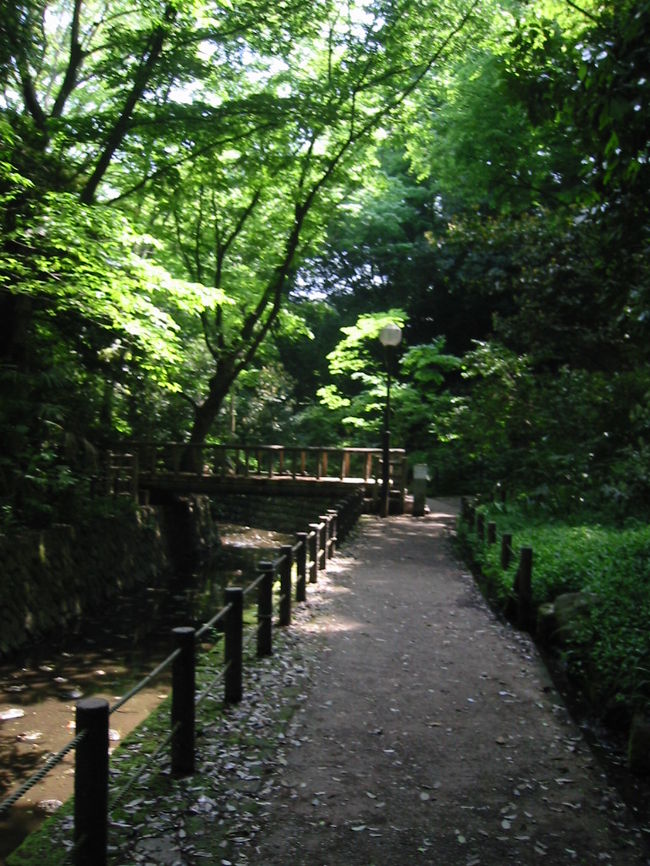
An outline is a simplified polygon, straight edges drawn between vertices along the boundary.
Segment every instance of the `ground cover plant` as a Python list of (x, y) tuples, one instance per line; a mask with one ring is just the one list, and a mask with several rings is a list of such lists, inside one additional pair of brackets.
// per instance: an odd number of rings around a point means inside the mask
[(496, 524), (498, 540), (505, 533), (511, 533), (513, 556), (507, 570), (501, 567), (501, 543), (488, 544), (466, 526), (461, 528), (461, 540), (467, 545), (486, 582), (486, 587), (501, 608), (506, 611), (515, 601), (514, 585), (521, 547), (531, 547), (533, 551), (532, 599), (535, 610), (566, 593), (583, 593), (589, 614), (581, 617), (562, 651), (562, 657), (570, 674), (585, 683), (592, 703), (604, 712), (613, 712), (626, 720), (636, 711), (650, 711), (650, 636), (647, 625), (650, 614), (650, 527), (637, 519), (620, 524), (577, 516), (557, 518), (525, 506), (490, 503), (479, 507), (486, 523), (492, 521)]

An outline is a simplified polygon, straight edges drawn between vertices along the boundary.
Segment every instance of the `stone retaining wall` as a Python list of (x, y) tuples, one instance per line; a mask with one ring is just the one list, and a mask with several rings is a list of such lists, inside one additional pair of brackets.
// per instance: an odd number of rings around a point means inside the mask
[[(60, 524), (44, 530), (25, 531), (14, 536), (0, 536), (0, 655), (6, 655), (37, 640), (98, 607), (114, 595), (142, 585), (163, 586), (184, 562), (193, 562), (219, 541), (211, 516), (209, 502), (205, 497), (191, 497), (169, 505), (140, 507), (133, 511), (125, 509), (121, 514), (94, 518), (81, 528)], [(181, 564), (181, 553), (188, 556)]]
[(315, 521), (330, 508), (334, 507), (336, 503), (324, 497), (278, 497), (250, 494), (226, 494), (212, 499), (212, 511), (216, 521), (247, 525), (253, 527), (291, 533), (301, 530), (306, 530), (309, 522)]

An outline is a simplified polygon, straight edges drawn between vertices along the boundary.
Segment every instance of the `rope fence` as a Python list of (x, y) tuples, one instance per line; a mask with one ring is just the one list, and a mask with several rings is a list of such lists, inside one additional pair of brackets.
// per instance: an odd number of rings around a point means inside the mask
[[(533, 549), (529, 547), (521, 547), (519, 553), (519, 563), (515, 575), (512, 588), (514, 603), (516, 607), (515, 614), (516, 625), (523, 630), (532, 631), (534, 627), (534, 611), (532, 593), (533, 565)], [(493, 545), (497, 543), (497, 527), (494, 521), (485, 522), (485, 517), (481, 512), (477, 512), (475, 505), (465, 498), (461, 498), (461, 518), (467, 525), (469, 529), (475, 531), (478, 539), (482, 543)], [(509, 567), (514, 555), (512, 547), (512, 533), (503, 533), (501, 539), (500, 561), (502, 569), (506, 571)]]
[[(344, 540), (363, 510), (363, 496), (357, 492), (318, 518), (319, 522), (309, 525), (309, 532), (298, 532), (296, 544), (283, 546), (276, 560), (259, 562), (257, 576), (245, 588), (228, 586), (225, 590), (225, 605), (199, 628), (179, 627), (173, 629), (174, 650), (127, 693), (111, 706), (103, 698), (85, 698), (76, 703), (76, 736), (13, 793), (0, 803), (0, 818), (5, 814), (72, 751), (76, 750), (74, 793), (74, 840), (68, 855), (74, 866), (107, 866), (109, 816), (146, 769), (154, 767), (169, 748), (172, 775), (187, 776), (195, 771), (195, 712), (197, 707), (223, 683), (223, 704), (239, 703), (243, 696), (243, 658), (255, 644), (258, 659), (272, 654), (274, 621), (274, 586), (279, 579), (279, 589), (276, 593), (277, 625), (282, 628), (290, 626), (293, 597), (297, 603), (306, 601), (306, 583), (316, 583), (319, 572), (325, 571), (340, 541)], [(145, 764), (109, 799), (109, 717), (169, 668), (172, 672), (171, 715), (169, 730)], [(217, 626), (221, 626), (214, 643), (223, 642), (223, 661), (208, 684), (197, 695), (196, 684), (197, 640)], [(256, 623), (244, 638), (244, 600), (256, 593)]]

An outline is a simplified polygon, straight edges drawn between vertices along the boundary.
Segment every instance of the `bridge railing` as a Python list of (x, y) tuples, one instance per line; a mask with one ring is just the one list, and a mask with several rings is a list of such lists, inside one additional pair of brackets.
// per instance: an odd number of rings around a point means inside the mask
[[(245, 444), (204, 444), (139, 442), (129, 444), (137, 456), (139, 471), (154, 477), (158, 474), (171, 473), (179, 477), (183, 472), (221, 477), (282, 477), (319, 479), (332, 478), (341, 480), (354, 479), (366, 481), (382, 478), (382, 448), (299, 446)], [(392, 448), (390, 452), (391, 476), (393, 488), (403, 490), (406, 482), (406, 457), (404, 449)]]

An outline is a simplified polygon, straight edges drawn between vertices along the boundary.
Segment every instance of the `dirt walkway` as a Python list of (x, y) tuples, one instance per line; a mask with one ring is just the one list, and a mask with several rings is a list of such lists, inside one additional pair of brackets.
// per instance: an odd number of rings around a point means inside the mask
[(329, 573), (324, 602), (316, 621), (322, 646), (312, 676), (312, 691), (296, 716), (283, 756), (267, 783), (255, 835), (228, 853), (222, 864), (264, 863), (271, 866), (394, 866), (429, 863), (438, 866), (498, 866), (505, 864), (571, 864), (629, 866), (650, 863), (643, 841), (566, 710), (530, 640), (494, 618), (468, 574), (455, 561), (448, 538), (453, 521), (451, 502), (431, 502), (432, 512), (423, 518), (364, 518), (356, 539), (348, 543)]

